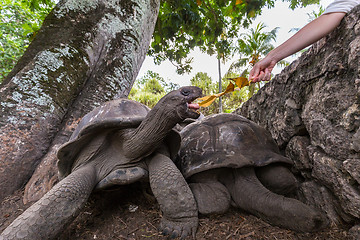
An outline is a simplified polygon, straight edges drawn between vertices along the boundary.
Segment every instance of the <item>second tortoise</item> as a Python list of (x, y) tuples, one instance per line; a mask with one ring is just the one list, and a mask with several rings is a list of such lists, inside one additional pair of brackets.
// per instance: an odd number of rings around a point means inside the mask
[(194, 195), (200, 214), (222, 213), (228, 210), (231, 204), (261, 218), (271, 224), (297, 231), (304, 232), (316, 231), (327, 225), (328, 221), (321, 212), (293, 198), (287, 197), (293, 194), (297, 189), (298, 182), (289, 169), (292, 163), (290, 159), (281, 155), (276, 144), (267, 131), (255, 123), (239, 115), (226, 113), (212, 115), (188, 125), (181, 130), (182, 143), (177, 161), (178, 166), (187, 180)]

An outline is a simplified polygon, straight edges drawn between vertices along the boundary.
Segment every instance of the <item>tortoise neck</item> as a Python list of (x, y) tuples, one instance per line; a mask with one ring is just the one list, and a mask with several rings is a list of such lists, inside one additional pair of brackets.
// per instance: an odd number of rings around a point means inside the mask
[(181, 120), (174, 109), (169, 111), (166, 110), (166, 108), (162, 108), (155, 106), (147, 115), (146, 117), (130, 136), (124, 144), (124, 149), (125, 155), (129, 157), (134, 158), (144, 157), (150, 155), (161, 144), (163, 140), (176, 124)]

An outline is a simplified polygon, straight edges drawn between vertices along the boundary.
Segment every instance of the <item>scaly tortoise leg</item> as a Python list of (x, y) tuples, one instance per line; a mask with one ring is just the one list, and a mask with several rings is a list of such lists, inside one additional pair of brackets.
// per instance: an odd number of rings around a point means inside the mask
[(253, 214), (270, 223), (271, 224), (301, 232), (309, 232), (316, 231), (324, 227), (328, 224), (328, 221), (322, 213), (295, 199), (289, 198), (273, 193), (263, 186), (256, 176), (253, 167), (242, 167), (244, 168), (234, 169), (232, 181), (225, 181), (225, 184), (228, 188), (234, 201), (238, 207)]
[(57, 184), (47, 193), (19, 216), (4, 230), (0, 236), (0, 240), (17, 240), (24, 239), (29, 240), (50, 239), (54, 239), (66, 226), (72, 222), (86, 202), (96, 183), (96, 176), (94, 168), (88, 165), (85, 165), (69, 175)]
[(258, 178), (263, 185), (271, 191), (285, 196), (292, 196), (296, 195), (299, 184), (297, 180), (291, 171), (287, 167), (280, 164), (275, 163), (262, 167), (255, 167), (255, 171)]
[(160, 230), (166, 235), (170, 235), (172, 237), (179, 237), (184, 238), (189, 235), (195, 236), (198, 224), (198, 211), (194, 197), (188, 185), (180, 172), (170, 158), (157, 152), (149, 161), (149, 173), (150, 183), (153, 193), (159, 204), (163, 215), (160, 226)]
[(214, 170), (210, 170), (198, 173), (192, 176), (189, 180), (189, 185), (194, 195), (197, 205), (199, 213), (204, 214), (220, 214), (226, 212), (229, 208), (231, 204), (231, 197), (229, 192), (225, 186), (218, 180), (219, 168)]

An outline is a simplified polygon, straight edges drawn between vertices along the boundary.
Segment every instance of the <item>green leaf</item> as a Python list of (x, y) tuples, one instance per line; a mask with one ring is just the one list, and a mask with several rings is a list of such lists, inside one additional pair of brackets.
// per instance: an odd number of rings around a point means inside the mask
[(29, 1), (21, 0), (2, 0), (0, 3), (0, 44), (1, 48), (0, 59), (0, 83), (11, 70), (25, 50), (30, 42), (34, 37), (39, 29), (45, 17), (51, 10), (55, 4), (52, 0), (33, 0)]

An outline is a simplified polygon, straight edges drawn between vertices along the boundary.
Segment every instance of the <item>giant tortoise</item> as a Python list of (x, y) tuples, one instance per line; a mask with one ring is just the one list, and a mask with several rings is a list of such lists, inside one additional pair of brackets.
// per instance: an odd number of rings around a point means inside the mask
[(185, 118), (197, 118), (200, 114), (196, 112), (198, 105), (190, 102), (201, 96), (201, 89), (196, 87), (183, 87), (167, 94), (150, 110), (144, 105), (128, 99), (119, 99), (108, 102), (84, 116), (70, 138), (58, 151), (58, 169), (62, 180), (47, 193), (11, 223), (0, 235), (0, 239), (27, 239), (33, 240), (55, 238), (65, 226), (71, 222), (86, 202), (91, 192), (95, 189), (106, 189), (118, 184), (127, 184), (141, 180), (148, 180), (163, 213), (160, 229), (165, 234), (175, 237), (182, 237), (195, 234), (198, 222), (196, 203), (190, 189), (182, 175), (170, 158), (171, 151), (176, 153), (180, 145), (180, 136), (171, 129)]
[(177, 161), (178, 166), (187, 180), (194, 195), (200, 214), (222, 213), (228, 210), (231, 204), (263, 219), (271, 224), (298, 231), (307, 232), (318, 230), (327, 225), (327, 219), (318, 211), (295, 199), (290, 197), (297, 188), (298, 182), (290, 170), (291, 160), (281, 155), (277, 146), (267, 131), (253, 122), (239, 115), (226, 113), (212, 115), (188, 125), (181, 130), (182, 143)]

